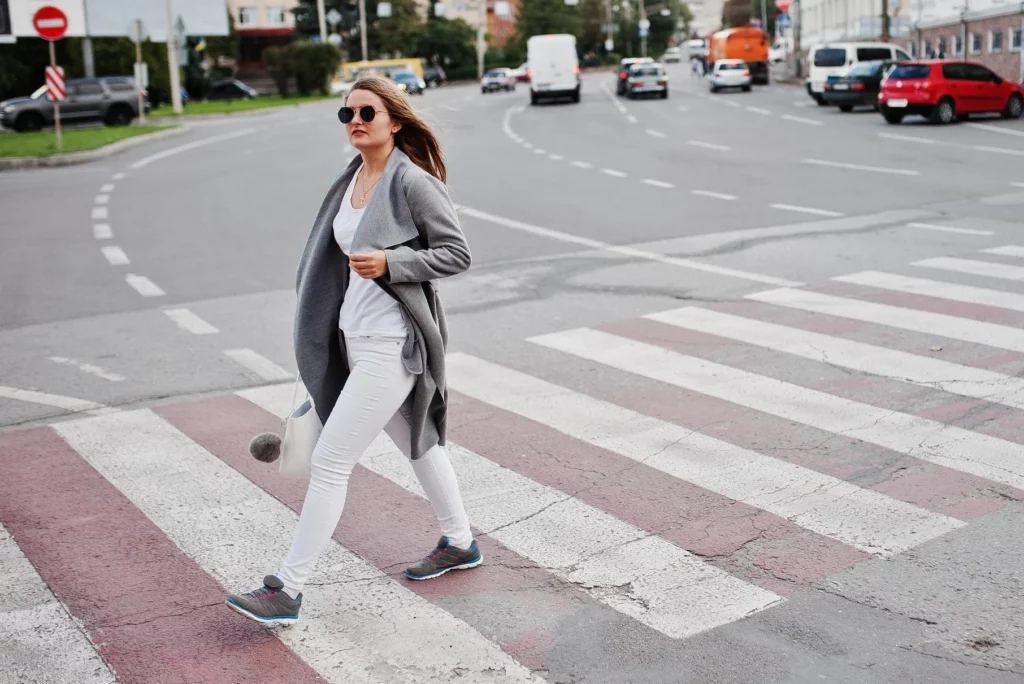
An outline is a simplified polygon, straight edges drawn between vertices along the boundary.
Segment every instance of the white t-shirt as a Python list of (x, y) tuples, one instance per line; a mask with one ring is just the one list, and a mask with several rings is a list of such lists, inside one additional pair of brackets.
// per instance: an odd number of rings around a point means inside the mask
[[(408, 333), (401, 311), (399, 303), (371, 279), (364, 278), (351, 271), (349, 283), (340, 312), (339, 326), (347, 337), (362, 336), (406, 337)], [(348, 255), (356, 231), (365, 209), (356, 209), (352, 207), (353, 190), (363, 170), (362, 166), (349, 185), (333, 223), (334, 237), (342, 252)]]

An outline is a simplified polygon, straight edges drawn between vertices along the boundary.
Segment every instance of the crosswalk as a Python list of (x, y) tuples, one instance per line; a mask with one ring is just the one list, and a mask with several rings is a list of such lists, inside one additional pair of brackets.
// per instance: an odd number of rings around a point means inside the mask
[[(279, 428), (294, 394), (290, 382), (137, 410), (102, 410), (71, 420), (0, 435), (0, 577), (25, 591), (0, 598), (0, 641), (25, 654), (60, 650), (54, 657), (0, 663), (0, 681), (32, 680), (34, 667), (58, 682), (180, 682), (183, 669), (201, 681), (448, 682), (541, 682), (568, 624), (589, 632), (614, 624), (638, 639), (682, 640), (775, 609), (799, 589), (864, 562), (881, 562), (944, 536), (1024, 496), (1024, 296), (1002, 288), (1024, 271), (1024, 247), (1009, 245), (980, 251), (974, 258), (933, 258), (908, 265), (908, 274), (867, 271), (839, 276), (826, 283), (753, 292), (739, 301), (682, 307), (591, 328), (563, 330), (524, 340), (516, 363), (453, 351), (447, 361), (452, 406), (449, 450), (486, 563), (480, 569), (417, 584), (401, 578), (401, 570), (433, 545), (437, 534), (433, 515), (410, 466), (385, 435), (375, 440), (357, 468), (343, 520), (306, 589), (302, 618), (297, 626), (268, 629), (239, 619), (220, 605), (226, 592), (247, 589), (276, 567), (289, 544), (306, 487), (247, 455), (251, 435)], [(987, 277), (986, 288), (956, 281)]]

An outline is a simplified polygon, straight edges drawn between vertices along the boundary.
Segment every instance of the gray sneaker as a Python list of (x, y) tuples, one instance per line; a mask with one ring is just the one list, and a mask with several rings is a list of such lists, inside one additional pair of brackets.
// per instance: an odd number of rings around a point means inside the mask
[(449, 545), (448, 537), (442, 536), (433, 552), (417, 563), (406, 569), (405, 574), (408, 578), (415, 580), (425, 580), (440, 576), (451, 570), (467, 569), (476, 567), (482, 563), (483, 557), (474, 539), (469, 549), (463, 550)]
[(263, 587), (241, 595), (232, 595), (227, 598), (225, 603), (232, 610), (261, 623), (272, 624), (283, 624), (294, 623), (297, 619), (302, 600), (301, 592), (295, 600), (283, 591), (283, 583), (279, 578), (273, 575), (267, 575), (263, 582)]

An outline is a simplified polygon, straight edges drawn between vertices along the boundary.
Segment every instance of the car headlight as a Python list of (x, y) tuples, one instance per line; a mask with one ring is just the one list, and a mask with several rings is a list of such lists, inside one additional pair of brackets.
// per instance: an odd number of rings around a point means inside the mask
[(8, 105), (4, 107), (2, 111), (5, 113), (10, 113), (16, 110), (16, 105)]

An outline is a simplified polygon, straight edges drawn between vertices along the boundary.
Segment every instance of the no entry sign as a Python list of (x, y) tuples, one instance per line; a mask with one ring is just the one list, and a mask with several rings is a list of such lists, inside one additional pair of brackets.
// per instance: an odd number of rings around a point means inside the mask
[(64, 37), (68, 27), (68, 19), (64, 12), (59, 8), (52, 6), (44, 6), (37, 11), (33, 17), (33, 25), (38, 35), (42, 38), (49, 41), (55, 41)]

